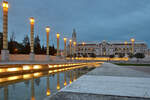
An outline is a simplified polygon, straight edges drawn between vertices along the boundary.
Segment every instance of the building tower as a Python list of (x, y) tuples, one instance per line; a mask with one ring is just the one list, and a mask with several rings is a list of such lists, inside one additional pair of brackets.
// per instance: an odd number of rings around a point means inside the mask
[(76, 33), (75, 29), (73, 29), (72, 38), (72, 43), (74, 42), (78, 42), (76, 40)]
[(73, 50), (72, 48), (73, 52), (72, 51), (74, 58), (76, 53), (76, 48), (74, 44), (75, 42), (75, 45), (77, 41), (76, 40), (76, 33), (75, 29), (73, 29), (72, 38), (72, 46)]

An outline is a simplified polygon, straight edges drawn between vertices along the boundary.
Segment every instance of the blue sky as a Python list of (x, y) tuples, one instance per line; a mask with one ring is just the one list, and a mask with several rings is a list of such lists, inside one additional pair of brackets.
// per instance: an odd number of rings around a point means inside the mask
[[(45, 28), (47, 25), (51, 27), (50, 38), (50, 44), (54, 43), (55, 45), (56, 41), (55, 36), (56, 32), (60, 32), (62, 39), (65, 35), (70, 39), (72, 32), (73, 28), (75, 28), (77, 33), (77, 41), (95, 41), (110, 40), (108, 41), (115, 40), (123, 40), (121, 41), (129, 40), (132, 36), (137, 40), (145, 41), (150, 47), (150, 38), (149, 40), (150, 34), (150, 0), (8, 0), (10, 8), (9, 9), (9, 24), (8, 28), (9, 28), (8, 32), (9, 36), (14, 32), (15, 34), (16, 40), (21, 42), (23, 38), (26, 34), (30, 35), (30, 31), (29, 18), (31, 16), (35, 17), (35, 35), (39, 34), (42, 44), (46, 44), (46, 37)], [(0, 14), (0, 31), (2, 31), (2, 13)], [(63, 42), (61, 39), (61, 49), (63, 46)], [(0, 11), (2, 12), (2, 10), (0, 7)]]

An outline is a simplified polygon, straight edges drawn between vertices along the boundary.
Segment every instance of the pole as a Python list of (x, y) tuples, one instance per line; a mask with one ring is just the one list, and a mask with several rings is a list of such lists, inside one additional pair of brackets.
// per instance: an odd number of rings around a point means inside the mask
[(58, 32), (57, 34), (57, 56), (59, 56), (59, 36), (60, 36)]
[(2, 61), (8, 61), (9, 60), (9, 56), (8, 45), (8, 2), (7, 1), (3, 1), (2, 5), (3, 9), (3, 50), (1, 50)]

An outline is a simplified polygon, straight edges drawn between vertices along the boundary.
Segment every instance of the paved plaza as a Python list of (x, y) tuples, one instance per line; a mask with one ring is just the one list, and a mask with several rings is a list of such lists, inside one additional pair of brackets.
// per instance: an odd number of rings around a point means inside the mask
[(50, 97), (45, 99), (46, 100), (149, 100), (150, 96), (150, 67), (138, 66), (120, 66), (108, 63), (104, 63), (101, 67), (95, 69), (87, 74), (82, 76), (70, 85), (62, 89), (56, 94)]

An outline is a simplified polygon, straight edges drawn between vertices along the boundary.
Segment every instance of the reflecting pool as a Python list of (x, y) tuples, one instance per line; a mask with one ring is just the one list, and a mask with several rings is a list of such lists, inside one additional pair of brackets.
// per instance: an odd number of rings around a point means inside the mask
[[(72, 83), (74, 81), (82, 74), (84, 70), (88, 71), (84, 68), (80, 68), (78, 69), (71, 69), (64, 71), (63, 70), (58, 72), (57, 71), (54, 73), (48, 73), (51, 71), (46, 71), (33, 73), (29, 74), (25, 74), (14, 76), (4, 77), (0, 78), (0, 100), (42, 100), (47, 96), (51, 95), (59, 90), (65, 86)], [(8, 81), (5, 81), (6, 80)]]

